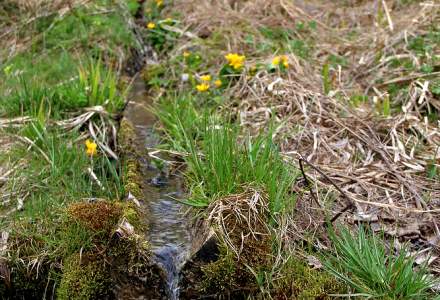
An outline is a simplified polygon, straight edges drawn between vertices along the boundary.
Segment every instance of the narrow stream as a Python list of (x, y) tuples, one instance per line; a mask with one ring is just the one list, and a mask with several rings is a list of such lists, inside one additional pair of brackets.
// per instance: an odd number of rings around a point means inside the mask
[[(185, 216), (183, 205), (175, 200), (183, 197), (181, 178), (174, 176), (167, 176), (151, 164), (147, 158), (141, 162), (143, 168), (142, 172), (144, 176), (144, 198), (141, 204), (147, 213), (149, 220), (149, 231), (147, 237), (158, 262), (166, 272), (169, 290), (168, 291), (168, 298), (174, 300), (178, 299), (178, 276), (179, 270), (189, 254), (191, 246), (191, 239), (189, 227), (189, 217)], [(134, 125), (136, 133), (136, 142), (138, 147), (145, 147), (149, 148), (156, 147), (160, 139), (154, 131), (155, 117), (147, 108), (151, 104), (151, 98), (149, 98), (145, 89), (145, 84), (139, 77), (133, 84), (133, 91), (132, 98), (123, 115)]]

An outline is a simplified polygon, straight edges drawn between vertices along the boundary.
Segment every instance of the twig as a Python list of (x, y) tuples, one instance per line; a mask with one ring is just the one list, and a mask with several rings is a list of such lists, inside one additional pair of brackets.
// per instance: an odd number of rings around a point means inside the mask
[(386, 86), (390, 84), (405, 82), (420, 78), (438, 76), (436, 75), (440, 75), (440, 71), (436, 72), (435, 72), (424, 74), (416, 74), (404, 77), (395, 78), (377, 85), (375, 86), (380, 87)]
[(36, 145), (33, 141), (26, 137), (23, 137), (18, 135), (14, 135), (17, 139), (21, 140), (21, 141), (26, 143), (38, 150), (46, 161), (51, 165), (53, 164), (53, 163), (42, 149)]
[(318, 202), (317, 195), (316, 197), (312, 189), (312, 186), (305, 173), (302, 162), (303, 160), (303, 158), (299, 158), (299, 163), (300, 169), (302, 173), (304, 179), (308, 188), (310, 189), (311, 195), (316, 204), (321, 208), (322, 208), (322, 205)]
[(93, 171), (91, 167), (87, 168), (87, 170), (92, 179), (94, 180), (101, 189), (103, 191), (105, 191), (105, 189), (101, 182), (97, 177), (95, 173)]
[[(347, 211), (352, 209), (355, 207), (354, 203), (355, 203), (335, 182), (328, 176), (318, 168), (308, 161), (306, 160), (301, 156), (300, 158), (300, 162), (303, 161), (316, 171), (333, 185), (341, 194), (345, 199), (347, 203), (345, 207), (341, 210), (334, 216), (332, 218), (329, 223), (332, 223), (338, 219), (340, 215)], [(302, 169), (301, 165), (300, 166)]]
[(382, 0), (382, 5), (384, 9), (386, 17), (387, 17), (387, 19), (390, 31), (394, 31), (394, 28), (392, 20), (390, 15), (389, 10), (385, 1), (386, 0)]

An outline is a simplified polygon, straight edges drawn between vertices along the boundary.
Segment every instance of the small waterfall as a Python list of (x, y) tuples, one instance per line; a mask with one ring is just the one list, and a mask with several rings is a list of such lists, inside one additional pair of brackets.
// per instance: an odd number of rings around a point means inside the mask
[(169, 298), (173, 300), (178, 300), (178, 275), (182, 264), (185, 260), (189, 252), (191, 242), (188, 225), (188, 219), (184, 216), (183, 211), (182, 204), (176, 201), (176, 197), (181, 196), (179, 192), (170, 192), (171, 189), (178, 189), (178, 186), (171, 180), (168, 186), (159, 188), (162, 190), (159, 194), (161, 196), (149, 202), (151, 218), (149, 239), (153, 252), (155, 253), (157, 262), (161, 265), (166, 272), (169, 289)]

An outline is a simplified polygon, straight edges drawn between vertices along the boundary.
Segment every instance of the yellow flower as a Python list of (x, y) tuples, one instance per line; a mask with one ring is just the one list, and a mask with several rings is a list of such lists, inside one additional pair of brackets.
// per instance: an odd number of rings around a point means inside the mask
[(236, 70), (240, 69), (244, 64), (244, 62), (246, 58), (244, 55), (240, 55), (236, 53), (230, 53), (225, 56), (225, 57), (228, 61), (229, 65), (233, 67)]
[(286, 68), (290, 67), (289, 66), (289, 64), (288, 57), (285, 55), (280, 55), (282, 56), (277, 56), (272, 59), (272, 66), (274, 66), (275, 67), (280, 65), (280, 63)]
[(206, 92), (209, 88), (210, 87), (209, 84), (205, 83), (203, 83), (196, 86), (197, 91), (202, 92)]
[(147, 28), (150, 29), (154, 29), (156, 26), (156, 24), (152, 22), (150, 22), (147, 24)]
[(272, 59), (272, 64), (273, 66), (277, 66), (279, 65), (281, 61), (281, 57), (279, 56), (277, 56)]
[(203, 81), (207, 82), (211, 81), (211, 75), (207, 74), (208, 75), (204, 75), (200, 76), (200, 79)]
[(188, 51), (184, 51), (183, 54), (184, 57), (186, 58), (190, 56), (192, 54)]
[(284, 56), (281, 56), (281, 60), (284, 67), (287, 68), (289, 67), (289, 61), (287, 56), (286, 55), (282, 55)]
[(217, 79), (214, 83), (217, 88), (218, 88), (222, 86), (222, 81), (219, 79)]
[(163, 5), (163, 0), (156, 0), (156, 5), (159, 7)]
[(97, 151), (97, 144), (92, 141), (88, 139), (85, 141), (86, 149), (86, 154), (92, 157), (92, 156), (96, 155)]

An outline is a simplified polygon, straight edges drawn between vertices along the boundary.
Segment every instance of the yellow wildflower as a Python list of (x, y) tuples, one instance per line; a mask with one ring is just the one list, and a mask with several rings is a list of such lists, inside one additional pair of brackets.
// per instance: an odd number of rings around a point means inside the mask
[(244, 62), (246, 58), (244, 55), (240, 55), (236, 53), (230, 53), (225, 56), (225, 57), (228, 61), (229, 65), (233, 67), (236, 70), (240, 69), (244, 64)]
[(284, 67), (287, 68), (289, 67), (289, 61), (287, 56), (286, 55), (282, 55), (284, 56), (281, 56), (281, 60)]
[(217, 79), (214, 83), (217, 88), (218, 88), (222, 86), (222, 81), (219, 79)]
[(279, 56), (277, 56), (272, 59), (272, 64), (273, 66), (277, 66), (279, 65), (281, 61), (281, 57)]
[(163, 0), (156, 0), (156, 5), (159, 7), (163, 5)]
[(85, 141), (86, 149), (86, 153), (87, 155), (92, 157), (92, 156), (96, 155), (97, 151), (97, 144), (94, 142), (88, 139)]
[(192, 54), (188, 51), (184, 51), (183, 54), (184, 57), (186, 58), (190, 56)]
[(204, 75), (200, 76), (200, 79), (203, 81), (207, 82), (211, 81), (211, 75), (207, 74), (208, 75)]
[(197, 91), (202, 92), (206, 92), (209, 88), (210, 87), (209, 84), (205, 83), (203, 83), (196, 86)]
[(152, 22), (150, 22), (147, 24), (147, 28), (150, 29), (154, 29), (156, 26), (156, 24)]

